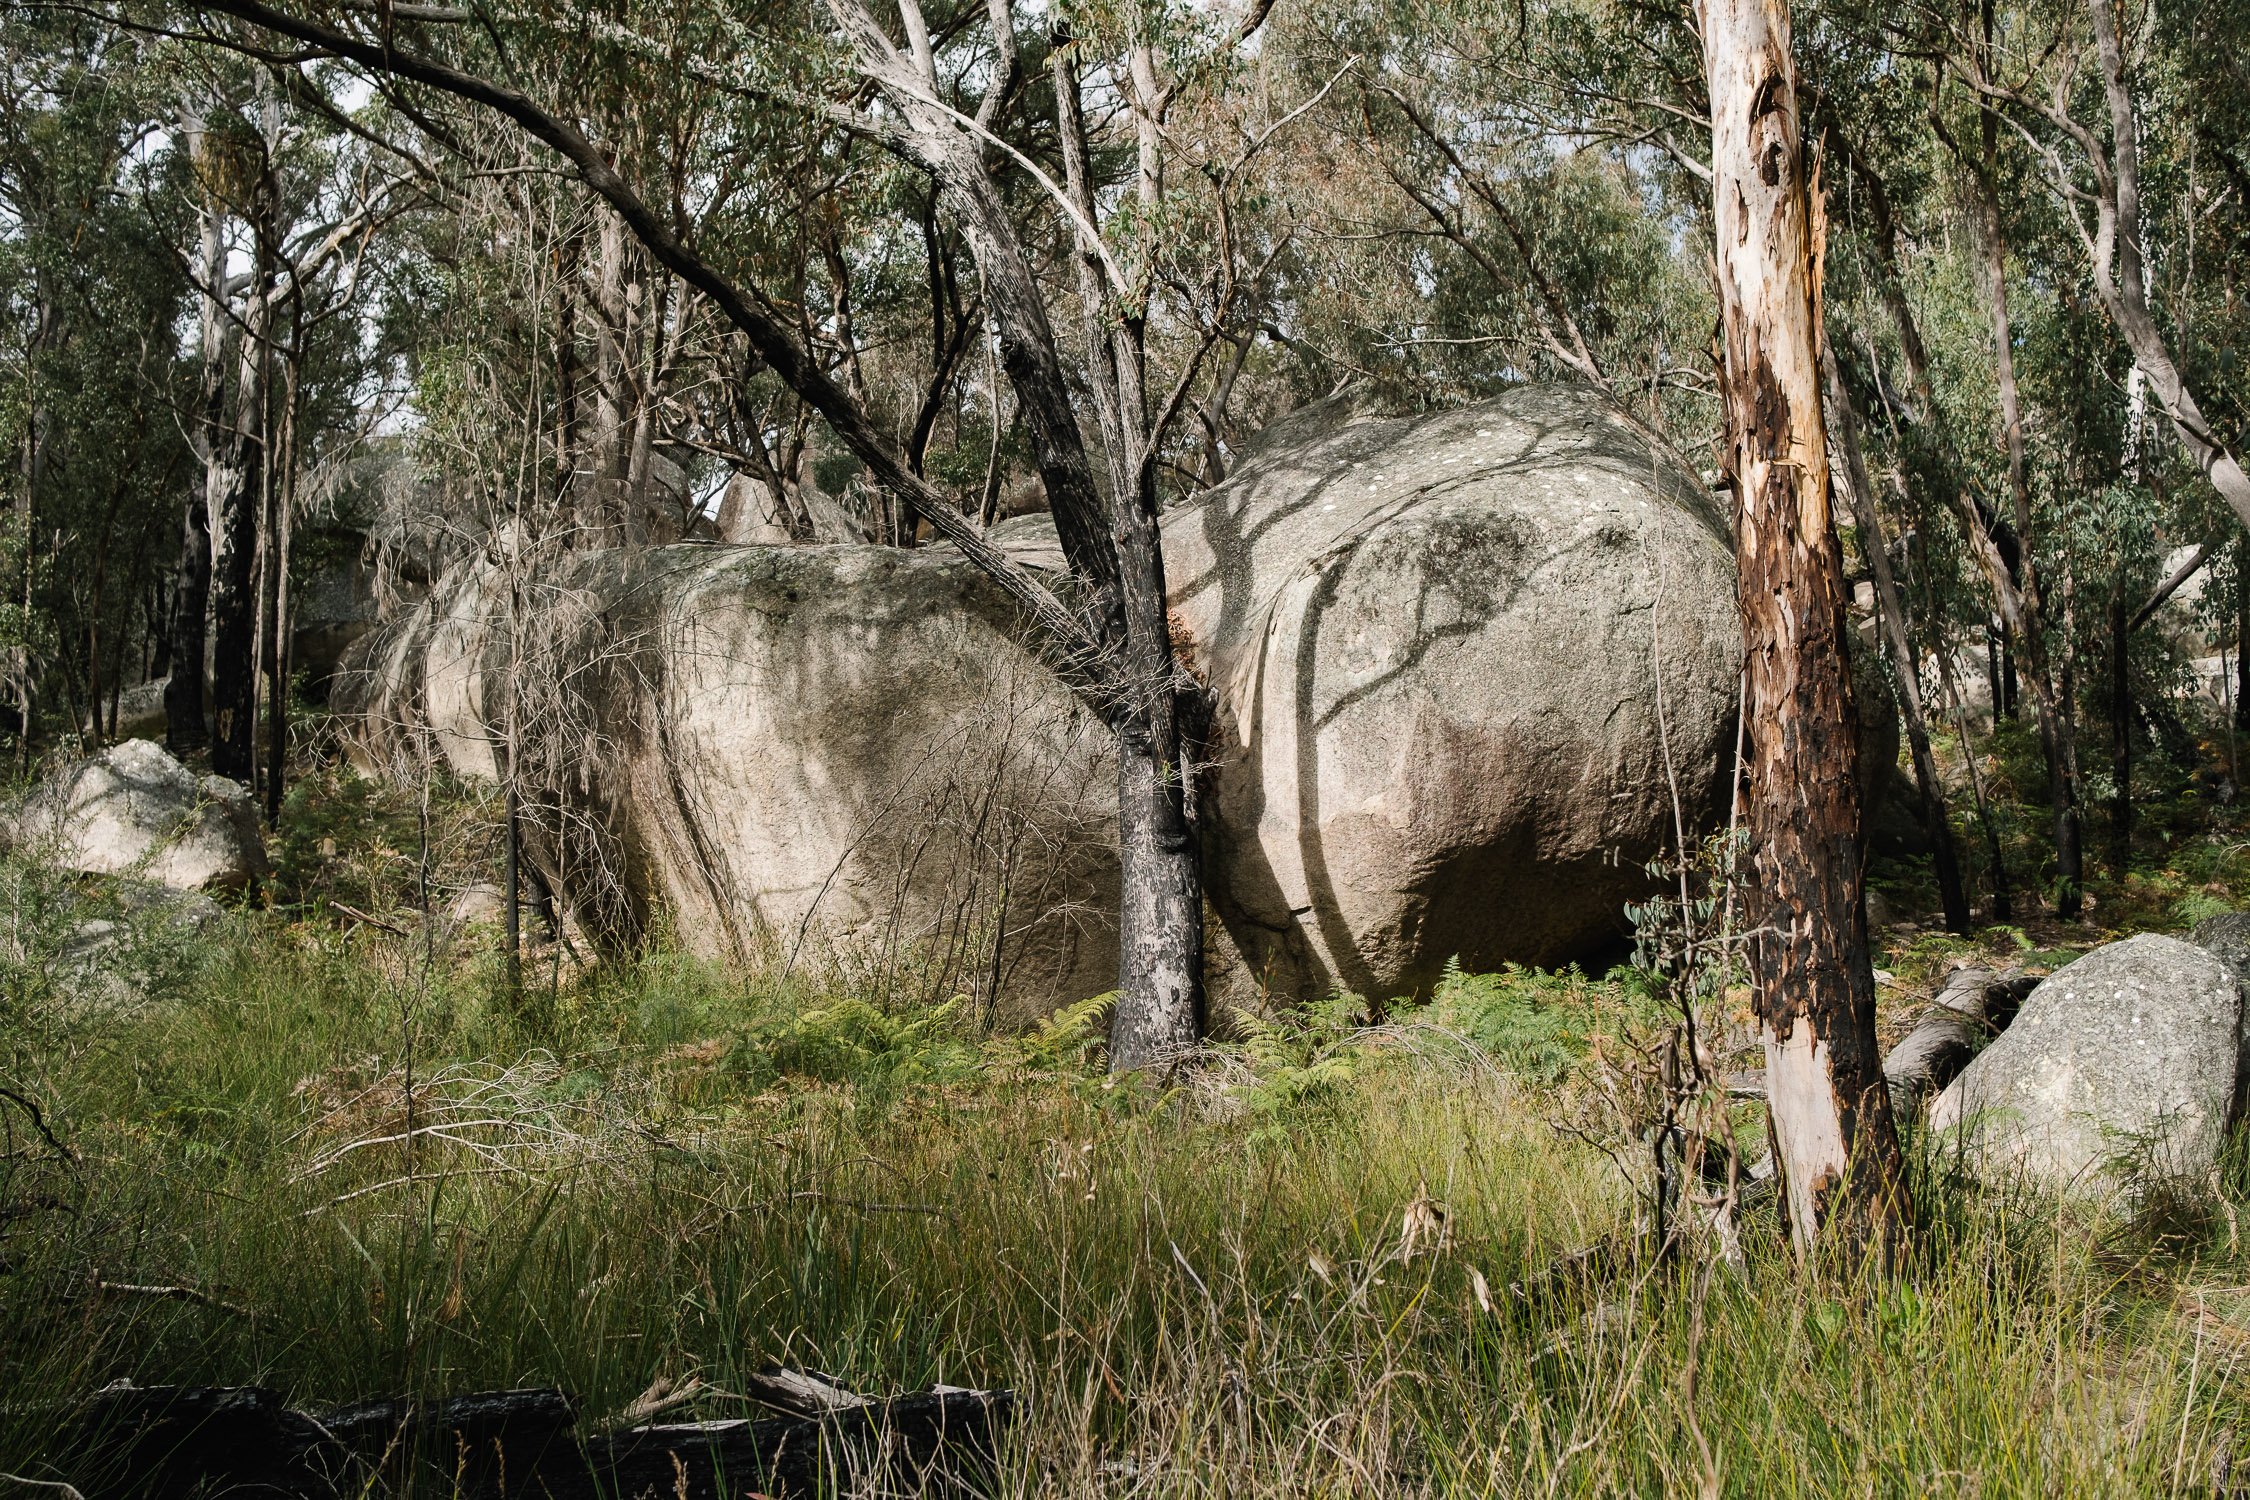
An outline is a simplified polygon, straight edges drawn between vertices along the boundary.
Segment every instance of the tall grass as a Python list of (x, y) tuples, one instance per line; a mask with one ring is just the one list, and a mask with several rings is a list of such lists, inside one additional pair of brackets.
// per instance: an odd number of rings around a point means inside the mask
[(1110, 1088), (1090, 1060), (1088, 1013), (1024, 1038), (982, 1039), (950, 1014), (896, 1015), (797, 983), (760, 982), (668, 956), (600, 973), (511, 1007), (473, 955), (424, 967), (419, 941), (247, 915), (150, 965), (145, 1005), (80, 1007), (51, 940), (75, 919), (66, 895), (18, 872), (21, 923), (4, 973), (7, 1083), (40, 1103), (70, 1162), (27, 1133), (18, 1109), (0, 1187), (0, 1473), (67, 1478), (45, 1403), (113, 1382), (267, 1383), (306, 1403), (547, 1383), (571, 1389), (597, 1421), (663, 1377), (701, 1376), (703, 1415), (734, 1414), (741, 1375), (779, 1359), (876, 1391), (944, 1383), (1016, 1386), (1029, 1414), (1010, 1439), (1002, 1487), (1019, 1495), (2207, 1494), (2237, 1445), (2250, 1296), (2226, 1211), (2153, 1229), (1977, 1195), (1925, 1167), (1916, 1179), (1927, 1228), (1895, 1276), (1861, 1278), (1790, 1266), (1771, 1223), (1752, 1226), (1745, 1273), (1650, 1266), (1631, 1254), (1632, 1197), (1608, 1155), (1632, 1146), (1571, 1131), (1594, 1037), (1633, 1022), (1632, 996), (1577, 977), (1455, 976), (1452, 1016), (1353, 1032), (1340, 1013), (1251, 1035), (1199, 1077), (1163, 1093)]

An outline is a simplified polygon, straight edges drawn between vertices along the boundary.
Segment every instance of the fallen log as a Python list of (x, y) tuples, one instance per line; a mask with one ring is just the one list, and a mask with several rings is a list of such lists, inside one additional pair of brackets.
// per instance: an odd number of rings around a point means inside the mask
[[(600, 1496), (709, 1500), (742, 1495), (747, 1482), (774, 1496), (863, 1493), (884, 1473), (909, 1494), (944, 1495), (974, 1488), (990, 1474), (998, 1432), (1014, 1412), (1013, 1392), (944, 1389), (845, 1408), (816, 1417), (799, 1416), (651, 1425), (596, 1439), (587, 1445), (588, 1473), (601, 1477)], [(555, 1500), (595, 1499), (597, 1488), (568, 1491), (554, 1487)]]
[(1903, 1120), (1915, 1116), (1923, 1100), (1941, 1090), (1964, 1069), (1980, 1047), (2005, 1028), (2040, 979), (2013, 967), (1997, 973), (1974, 966), (1954, 969), (1913, 1030), (1886, 1055), (1882, 1069), (1892, 1095), (1894, 1115)]
[(464, 1500), (709, 1500), (754, 1493), (787, 1497), (901, 1487), (919, 1495), (944, 1496), (990, 1477), (1000, 1432), (1016, 1412), (1014, 1392), (943, 1387), (890, 1399), (866, 1397), (802, 1372), (770, 1370), (753, 1379), (753, 1395), (789, 1408), (775, 1417), (643, 1424), (608, 1433), (578, 1434), (576, 1402), (560, 1391), (545, 1388), (478, 1393), (439, 1401), (377, 1401), (315, 1411), (292, 1409), (276, 1392), (258, 1387), (110, 1387), (89, 1398), (61, 1427), (50, 1482), (68, 1482), (90, 1500), (184, 1500), (214, 1494), (256, 1495), (266, 1500), (343, 1500), (347, 1497), (440, 1494)]

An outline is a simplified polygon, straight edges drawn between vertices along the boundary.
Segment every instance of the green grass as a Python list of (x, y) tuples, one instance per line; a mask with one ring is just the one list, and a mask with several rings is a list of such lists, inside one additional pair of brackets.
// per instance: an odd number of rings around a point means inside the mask
[[(1795, 1269), (1770, 1218), (1752, 1220), (1747, 1272), (1709, 1277), (1620, 1255), (1580, 1275), (1547, 1274), (1569, 1252), (1630, 1245), (1635, 1204), (1599, 1131), (1600, 1061), (1650, 1020), (1629, 987), (1568, 974), (1451, 975), (1429, 1008), (1359, 1027), (1348, 996), (1292, 1022), (1250, 1026), (1197, 1077), (1164, 1093), (1106, 1086), (1091, 1047), (1098, 1015), (1087, 1006), (1026, 1037), (982, 1038), (956, 1012), (894, 1014), (804, 983), (747, 979), (671, 955), (600, 971), (511, 1007), (472, 949), (424, 966), (420, 941), (250, 913), (188, 950), (153, 941), (142, 956), (156, 999), (140, 1011), (80, 1007), (54, 948), (80, 898), (53, 877), (7, 866), (15, 928), (0, 959), (7, 1084), (39, 1102), (77, 1162), (58, 1162), (13, 1113), (0, 1180), (0, 1473), (68, 1476), (39, 1404), (115, 1381), (267, 1383), (304, 1402), (553, 1383), (577, 1393), (596, 1422), (660, 1378), (698, 1374), (720, 1394), (772, 1359), (822, 1369), (864, 1389), (1010, 1384), (1028, 1398), (1001, 1482), (1020, 1495), (1579, 1495), (2116, 1494), (2200, 1492), (2245, 1416), (2236, 1365), (2250, 1348), (2250, 1274), (2228, 1228), (2250, 1172), (2230, 1171), (2224, 1211), (2161, 1226), (2080, 1219), (2036, 1203), (1994, 1202), (1921, 1171), (1925, 1229), (1892, 1278)], [(1418, 1198), (1443, 1206), (1446, 1241), (1405, 1254), (1402, 1220)], [(203, 1302), (103, 1290), (118, 1284), (192, 1287)], [(713, 1393), (701, 1415), (743, 1409)]]

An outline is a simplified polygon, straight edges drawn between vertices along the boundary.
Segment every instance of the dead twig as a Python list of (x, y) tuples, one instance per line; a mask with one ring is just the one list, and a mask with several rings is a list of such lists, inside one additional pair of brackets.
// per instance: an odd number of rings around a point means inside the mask
[(355, 922), (381, 930), (396, 936), (404, 937), (408, 935), (406, 929), (394, 923), (338, 901), (330, 900), (327, 904), (333, 911)]
[(145, 1284), (110, 1282), (97, 1276), (91, 1285), (94, 1295), (115, 1295), (187, 1302), (247, 1319), (253, 1319), (257, 1316), (252, 1309), (222, 1299), (197, 1287), (175, 1284)]
[(75, 1165), (78, 1159), (73, 1151), (52, 1132), (38, 1103), (26, 1095), (8, 1087), (0, 1086), (0, 1097), (16, 1104), (29, 1118), (32, 1128), (58, 1156)]

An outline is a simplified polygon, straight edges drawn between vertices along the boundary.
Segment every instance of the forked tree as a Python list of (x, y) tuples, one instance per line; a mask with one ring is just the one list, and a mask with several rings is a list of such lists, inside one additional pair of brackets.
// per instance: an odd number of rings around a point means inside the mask
[[(976, 117), (946, 103), (919, 0), (900, 0), (898, 37), (858, 0), (831, 0), (826, 9), (869, 105), (792, 93), (788, 102), (831, 117), (926, 173), (961, 228), (982, 279), (1000, 360), (1014, 393), (1071, 577), (1061, 591), (1004, 553), (871, 417), (862, 397), (830, 374), (769, 299), (701, 254), (664, 203), (644, 196), (621, 171), (618, 155), (563, 110), (444, 54), (443, 29), (477, 23), (476, 12), (442, 6), (373, 9), (344, 4), (331, 20), (250, 0), (199, 0), (199, 12), (248, 23), (250, 35), (207, 33), (212, 41), (289, 69), (323, 58), (351, 62), (387, 85), (426, 89), (506, 118), (562, 157), (664, 270), (682, 279), (744, 337), (757, 358), (817, 414), (903, 516), (920, 518), (997, 584), (1021, 612), (1034, 643), (1116, 736), (1121, 875), (1119, 1000), (1111, 1030), (1111, 1066), (1125, 1070), (1169, 1061), (1199, 1041), (1203, 1022), (1202, 898), (1181, 699), (1194, 690), (1173, 662), (1155, 480), (1164, 437), (1218, 331), (1209, 328), (1176, 385), (1159, 401), (1146, 388), (1142, 328), (1151, 275), (1127, 275), (1102, 242), (1083, 168), (1089, 153), (1068, 32), (1059, 30), (1050, 51), (1067, 185), (1041, 184), (1067, 200), (1081, 254), (1105, 271), (1086, 287), (1087, 316), (1102, 330), (1086, 373), (1109, 445), (1111, 494), (1102, 493), (1031, 254), (1011, 220), (990, 163), (997, 115), (1019, 80), (1011, 0), (987, 0), (996, 68)], [(1169, 90), (1138, 48), (1131, 64), (1145, 200)], [(1222, 275), (1221, 317), (1232, 300), (1233, 277)], [(603, 32), (631, 47), (640, 41), (612, 25)], [(1237, 37), (1247, 36), (1267, 10), (1258, 6)], [(287, 39), (289, 51), (264, 46), (258, 36)]]
[(1832, 1238), (1851, 1247), (1889, 1243), (1907, 1211), (1898, 1145), (1874, 1030), (1873, 984), (1862, 899), (1863, 867), (1855, 754), (1857, 720), (1845, 650), (1848, 596), (1832, 501), (1819, 363), (1822, 224), (1800, 126), (1786, 0), (1699, 0), (1713, 136), (1712, 193), (1721, 320), (1726, 459), (1734, 497), (1739, 603), (1747, 655), (1748, 831), (1753, 853), (1750, 964), (1766, 1056), (1769, 1117), (1793, 1238), (1801, 1254)]

